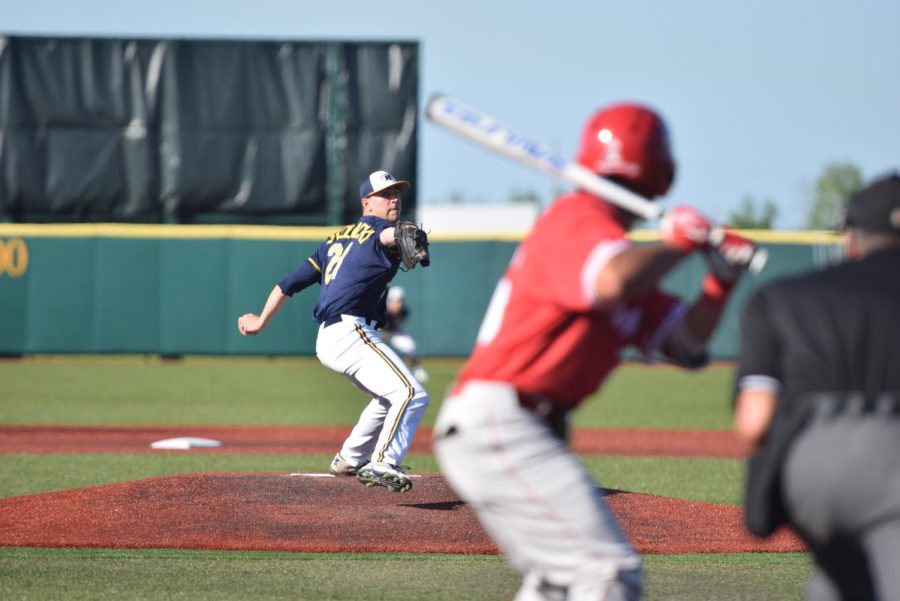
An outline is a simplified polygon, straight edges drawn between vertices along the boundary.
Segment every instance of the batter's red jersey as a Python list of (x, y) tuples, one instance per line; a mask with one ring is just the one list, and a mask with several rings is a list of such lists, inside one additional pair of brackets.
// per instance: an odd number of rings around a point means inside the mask
[(546, 395), (562, 406), (574, 407), (595, 391), (620, 361), (620, 353), (625, 346), (634, 345), (646, 355), (653, 352), (685, 309), (680, 299), (654, 291), (633, 302), (604, 306), (596, 296), (594, 283), (597, 275), (609, 259), (629, 245), (624, 228), (614, 220), (611, 206), (586, 193), (574, 193), (559, 198), (537, 221), (531, 233), (517, 250), (504, 276), (498, 284), (480, 329), (472, 355), (460, 374), (459, 384), (475, 379), (507, 382), (523, 393)]

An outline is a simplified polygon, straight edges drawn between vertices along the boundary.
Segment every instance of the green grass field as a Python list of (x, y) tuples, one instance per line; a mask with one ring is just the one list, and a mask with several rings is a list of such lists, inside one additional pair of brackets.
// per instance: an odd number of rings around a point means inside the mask
[[(107, 550), (0, 548), (0, 599), (361, 599), (511, 599), (518, 587), (519, 576), (498, 557), (403, 554), (296, 554), (155, 550)], [(154, 424), (353, 424), (367, 399), (343, 380), (311, 359), (188, 358), (177, 362), (147, 357), (65, 357), (0, 361), (0, 424), (149, 425)], [(603, 391), (575, 414), (575, 427), (621, 427), (729, 429), (731, 368), (724, 365), (691, 374), (667, 368), (626, 365), (614, 376)], [(204, 471), (251, 471), (324, 470), (331, 456), (94, 454), (13, 454), (0, 455), (0, 498), (168, 474)], [(772, 600), (801, 598), (812, 565), (803, 554), (702, 554), (645, 556), (648, 581), (646, 600)], [(604, 487), (696, 500), (739, 505), (744, 463), (728, 459), (585, 457), (584, 461)], [(433, 379), (426, 385), (434, 399), (423, 423), (431, 425), (443, 393), (460, 365), (455, 359), (425, 362)], [(438, 470), (431, 455), (412, 455), (407, 462), (418, 472)]]

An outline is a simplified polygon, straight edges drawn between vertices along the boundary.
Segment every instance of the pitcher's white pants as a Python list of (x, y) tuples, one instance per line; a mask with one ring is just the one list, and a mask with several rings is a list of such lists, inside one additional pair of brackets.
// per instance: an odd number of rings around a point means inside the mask
[(316, 344), (316, 354), (323, 365), (346, 376), (352, 383), (372, 397), (340, 451), (344, 459), (357, 466), (371, 461), (400, 465), (408, 451), (429, 401), (428, 394), (399, 357), (381, 339), (376, 330), (362, 318), (344, 315), (342, 321), (326, 327), (320, 326)]
[(515, 601), (561, 600), (570, 601), (636, 601), (641, 595), (642, 577), (640, 558), (622, 531), (593, 479), (580, 462), (535, 414), (520, 407), (515, 389), (501, 383), (476, 381), (467, 383), (459, 394), (444, 399), (435, 428), (435, 451), (441, 468), (449, 483), (476, 512), (482, 524), (498, 545), (508, 561), (525, 576)]

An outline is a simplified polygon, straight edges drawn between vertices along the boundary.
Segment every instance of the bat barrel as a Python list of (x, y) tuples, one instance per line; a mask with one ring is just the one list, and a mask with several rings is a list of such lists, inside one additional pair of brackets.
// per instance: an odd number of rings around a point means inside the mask
[(520, 163), (540, 171), (559, 180), (590, 192), (645, 219), (651, 220), (659, 217), (663, 211), (659, 206), (625, 188), (558, 154), (548, 147), (517, 131), (510, 129), (486, 113), (447, 96), (435, 95), (427, 103), (425, 112), (427, 117), (437, 124), (469, 140)]
[[(479, 145), (522, 164), (542, 172), (558, 180), (589, 192), (646, 220), (658, 219), (664, 213), (661, 206), (608, 179), (604, 178), (576, 162), (568, 160), (542, 144), (500, 123), (496, 119), (480, 110), (448, 96), (437, 94), (428, 101), (425, 111), (426, 116), (435, 123)], [(756, 274), (764, 268), (768, 259), (768, 252), (758, 247), (748, 266), (749, 271)]]

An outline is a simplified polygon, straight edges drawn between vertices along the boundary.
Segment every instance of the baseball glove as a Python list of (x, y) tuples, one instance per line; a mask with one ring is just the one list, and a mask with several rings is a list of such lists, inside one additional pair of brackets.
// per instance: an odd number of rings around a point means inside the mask
[(400, 256), (403, 267), (407, 270), (414, 268), (417, 263), (427, 268), (430, 264), (429, 246), (426, 232), (410, 221), (397, 222), (394, 233), (398, 251)]

